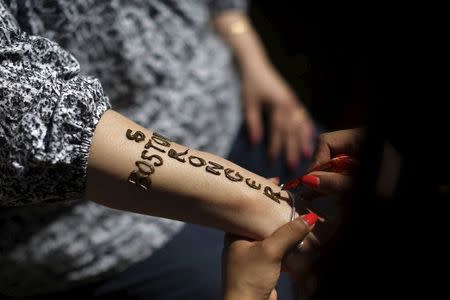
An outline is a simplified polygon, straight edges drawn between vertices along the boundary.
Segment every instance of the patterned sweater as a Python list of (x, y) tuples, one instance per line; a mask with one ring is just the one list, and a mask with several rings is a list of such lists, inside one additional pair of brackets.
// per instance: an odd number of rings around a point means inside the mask
[(227, 9), (245, 9), (244, 0), (41, 0), (0, 0), (0, 293), (12, 295), (28, 295), (67, 288), (72, 285), (99, 279), (120, 270), (149, 256), (179, 230), (183, 223), (113, 210), (84, 199), (87, 157), (95, 125), (110, 106), (144, 126), (158, 131), (181, 143), (225, 156), (241, 122), (238, 78), (233, 67), (231, 54), (209, 26), (211, 15)]

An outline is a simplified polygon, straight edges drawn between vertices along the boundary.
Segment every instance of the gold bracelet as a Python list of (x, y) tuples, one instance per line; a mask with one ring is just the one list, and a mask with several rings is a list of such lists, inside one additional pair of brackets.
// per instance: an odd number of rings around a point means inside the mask
[(232, 35), (240, 35), (245, 33), (249, 31), (249, 26), (247, 22), (242, 20), (238, 20), (233, 22), (232, 22), (229, 27), (229, 33)]

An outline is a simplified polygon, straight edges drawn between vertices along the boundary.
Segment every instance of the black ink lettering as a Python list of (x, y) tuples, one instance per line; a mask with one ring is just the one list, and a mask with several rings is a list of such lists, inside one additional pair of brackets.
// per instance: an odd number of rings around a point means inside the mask
[(168, 142), (172, 142), (170, 139), (156, 132), (153, 132), (153, 136), (155, 136)]
[(239, 182), (243, 180), (243, 176), (238, 173), (240, 172), (236, 172), (234, 177), (230, 174), (234, 172), (234, 170), (233, 169), (227, 168), (224, 172), (226, 177), (230, 180), (234, 182)]
[(168, 154), (168, 156), (177, 160), (183, 163), (187, 160), (181, 156), (187, 155), (189, 149), (188, 149), (183, 152), (175, 152), (177, 151), (173, 149), (169, 149)]
[(273, 191), (271, 187), (267, 186), (264, 189), (264, 194), (272, 200), (278, 203), (280, 203), (280, 201), (277, 196), (275, 192)]
[(250, 183), (251, 178), (246, 178), (246, 180), (245, 181), (248, 186), (254, 189), (259, 190), (261, 189), (261, 184), (256, 184), (256, 183), (253, 179)]
[(132, 171), (129, 176), (127, 181), (138, 186), (145, 190), (145, 191), (150, 190), (151, 186), (151, 180), (149, 176), (143, 176), (137, 171)]
[(162, 149), (158, 147), (153, 144), (152, 143), (152, 139), (150, 139), (146, 144), (144, 147), (145, 147), (145, 149), (153, 148), (163, 153), (165, 153), (165, 150)]
[(154, 163), (154, 166), (157, 167), (163, 165), (163, 160), (160, 156), (155, 154), (147, 156), (145, 155), (149, 152), (147, 150), (143, 150), (141, 156), (142, 159), (146, 159), (146, 160), (150, 161), (154, 158), (156, 158), (158, 161)]
[(146, 163), (147, 162), (141, 161), (136, 161), (135, 164), (138, 168), (138, 172), (146, 176), (148, 176), (154, 173), (155, 170), (153, 166)]
[(131, 129), (128, 129), (126, 132), (126, 136), (129, 140), (133, 140), (139, 143), (145, 140), (146, 137), (144, 133), (140, 131), (136, 131), (133, 135)]
[(222, 170), (224, 167), (219, 164), (214, 162), (208, 161), (208, 162), (210, 165), (206, 167), (206, 171), (211, 173), (215, 175), (220, 175), (222, 174), (218, 171), (216, 170)]
[(281, 200), (280, 199), (287, 202), (291, 202), (291, 199), (288, 197), (283, 197), (281, 194), (281, 192), (277, 192), (276, 194), (275, 192), (275, 197), (276, 195), (277, 199)]
[(129, 182), (134, 184), (142, 188), (146, 191), (150, 189), (151, 185), (151, 180), (149, 176), (153, 173), (154, 173), (154, 166), (150, 165), (143, 161), (138, 161), (134, 163), (138, 167), (138, 171), (132, 171), (129, 176), (128, 179)]
[(151, 139), (156, 143), (162, 146), (166, 147), (170, 147), (171, 144), (166, 140), (161, 138), (162, 137), (156, 136), (152, 136)]
[(197, 167), (205, 166), (206, 165), (206, 161), (202, 158), (195, 156), (191, 156), (187, 159), (189, 159), (189, 163), (194, 166)]

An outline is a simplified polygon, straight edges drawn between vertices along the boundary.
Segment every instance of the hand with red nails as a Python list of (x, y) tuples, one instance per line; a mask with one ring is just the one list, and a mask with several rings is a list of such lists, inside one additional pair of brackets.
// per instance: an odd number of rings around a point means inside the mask
[(321, 166), (327, 165), (331, 159), (343, 154), (353, 157), (347, 159), (354, 159), (354, 157), (358, 157), (365, 133), (364, 129), (358, 128), (356, 129), (343, 130), (327, 133), (320, 135), (315, 154), (309, 171), (301, 180), (303, 184), (312, 189), (312, 192), (306, 192), (303, 198), (310, 199), (316, 197), (321, 194), (326, 194), (341, 195), (351, 189), (353, 180), (349, 173), (344, 170), (327, 170), (321, 171)]
[(223, 260), (223, 287), (225, 300), (244, 299), (252, 300), (268, 299), (272, 300), (277, 299), (277, 295), (275, 287), (281, 272), (283, 259), (295, 246), (307, 236), (318, 219), (318, 215), (310, 213), (284, 225), (263, 241), (253, 241), (229, 234), (226, 235), (224, 243)]

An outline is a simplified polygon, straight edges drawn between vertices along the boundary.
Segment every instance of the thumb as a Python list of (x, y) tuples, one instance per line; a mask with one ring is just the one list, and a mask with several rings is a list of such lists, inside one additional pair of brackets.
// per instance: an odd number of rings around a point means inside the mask
[(267, 299), (271, 300), (275, 300), (279, 299), (277, 297), (277, 292), (275, 288), (271, 291), (269, 298)]
[(224, 249), (229, 248), (230, 245), (234, 242), (240, 238), (236, 235), (226, 232), (228, 233), (225, 233), (223, 241), (223, 245)]
[(263, 241), (263, 247), (269, 248), (271, 253), (280, 258), (281, 258), (293, 247), (299, 242), (302, 241), (308, 235), (316, 221), (318, 220), (318, 216), (312, 212), (300, 217), (282, 226), (278, 229), (270, 236)]

